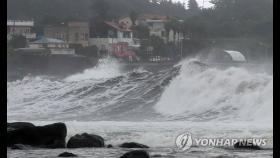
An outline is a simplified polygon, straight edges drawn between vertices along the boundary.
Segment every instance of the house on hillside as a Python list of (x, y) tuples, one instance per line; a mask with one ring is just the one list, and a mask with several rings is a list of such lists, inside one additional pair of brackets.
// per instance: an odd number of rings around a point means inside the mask
[(89, 31), (90, 33), (89, 27), (89, 23), (87, 22), (76, 22), (78, 21), (74, 22), (62, 23), (54, 25), (49, 25), (44, 28), (44, 36), (49, 38), (53, 38), (62, 40), (66, 42), (70, 45), (80, 45), (84, 47), (88, 46), (89, 44)]
[(157, 36), (163, 39), (164, 39), (165, 42), (178, 42), (183, 38), (183, 34), (181, 33), (177, 33), (173, 30), (169, 30), (169, 32), (167, 32), (167, 30), (165, 28), (166, 23), (170, 21), (171, 18), (167, 16), (165, 16), (154, 14), (142, 14), (144, 15), (140, 15), (136, 21), (136, 25), (143, 25), (148, 27), (150, 31), (150, 36), (155, 35), (153, 36)]
[(36, 33), (33, 33), (32, 30), (34, 26), (34, 21), (18, 20), (7, 20), (7, 35), (8, 41), (14, 35), (21, 35), (23, 36), (29, 41), (36, 38)]
[[(170, 18), (171, 17), (154, 14), (142, 14), (136, 19), (135, 24), (136, 25), (140, 25), (147, 26), (149, 29), (149, 35), (152, 36), (156, 36), (161, 38), (166, 42), (178, 42), (183, 38), (183, 34), (174, 32), (174, 30), (169, 30), (169, 32), (167, 32), (167, 30), (165, 28), (166, 23), (169, 22)], [(132, 24), (132, 21), (129, 16), (125, 17), (124, 17), (119, 20), (119, 23), (122, 23), (129, 28), (131, 28)]]
[(136, 39), (134, 39), (133, 35), (133, 31), (129, 28), (124, 23), (120, 23), (112, 21), (107, 21), (103, 22), (99, 29), (101, 28), (101, 30), (95, 29), (93, 27), (93, 35), (90, 39), (89, 44), (97, 46), (100, 51), (104, 51), (121, 58), (127, 59), (130, 61), (135, 60), (133, 59), (137, 60), (136, 57), (135, 52), (132, 50), (140, 47), (140, 45)]
[(89, 45), (94, 45), (98, 47), (100, 49), (104, 49), (109, 50), (112, 44), (121, 42), (125, 42), (128, 43), (129, 46), (133, 46), (137, 47), (136, 41), (134, 40), (133, 35), (133, 31), (123, 25), (116, 22), (109, 21), (105, 21), (103, 24), (102, 29), (104, 30), (101, 32), (94, 32), (93, 30), (94, 34), (92, 38), (91, 36), (89, 43), (91, 44)]

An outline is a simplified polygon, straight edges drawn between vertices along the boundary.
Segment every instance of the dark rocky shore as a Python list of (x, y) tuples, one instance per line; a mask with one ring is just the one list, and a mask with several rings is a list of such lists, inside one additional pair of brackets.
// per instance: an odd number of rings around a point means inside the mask
[[(110, 144), (106, 145), (104, 138), (98, 135), (85, 133), (73, 135), (66, 143), (67, 129), (65, 124), (60, 122), (43, 126), (36, 126), (31, 123), (27, 122), (14, 122), (12, 123), (7, 123), (7, 147), (8, 147), (14, 150), (21, 150), (41, 148), (53, 149), (74, 148), (132, 148), (133, 150), (124, 154), (119, 158), (144, 158), (155, 157), (148, 154), (150, 153), (144, 149), (150, 148), (146, 145), (134, 142), (125, 142), (119, 145), (114, 146)], [(244, 142), (238, 142), (232, 148), (240, 150), (242, 149), (251, 150), (262, 150), (258, 145), (251, 144)], [(60, 154), (59, 153), (58, 157), (76, 157), (76, 154), (67, 152), (64, 152)], [(157, 157), (161, 155), (156, 155)]]
[[(70, 138), (66, 144), (67, 129), (65, 123), (56, 123), (43, 126), (36, 126), (31, 123), (27, 122), (15, 122), (13, 123), (7, 123), (7, 147), (10, 147), (12, 149), (22, 150), (36, 148), (46, 148), (50, 149), (63, 148), (87, 148), (91, 147), (98, 148), (106, 148), (104, 138), (98, 135), (85, 133), (75, 135)], [(141, 150), (134, 150), (123, 155), (121, 158), (150, 158), (148, 152)], [(141, 144), (133, 142), (125, 142), (117, 147), (124, 148), (149, 148), (148, 146)], [(74, 157), (78, 155), (72, 153), (64, 152), (57, 156), (60, 157)], [(108, 145), (107, 147), (112, 149), (113, 145)]]

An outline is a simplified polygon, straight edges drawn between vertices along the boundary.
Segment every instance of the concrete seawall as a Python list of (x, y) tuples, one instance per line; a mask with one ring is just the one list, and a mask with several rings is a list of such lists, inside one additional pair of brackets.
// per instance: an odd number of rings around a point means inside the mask
[(10, 80), (19, 79), (27, 75), (27, 74), (38, 75), (46, 75), (61, 76), (61, 77), (65, 76), (82, 71), (87, 68), (92, 67), (95, 63), (91, 61), (86, 57), (81, 56), (61, 55), (50, 55), (46, 56), (42, 55), (11, 55), (7, 57), (7, 80)]

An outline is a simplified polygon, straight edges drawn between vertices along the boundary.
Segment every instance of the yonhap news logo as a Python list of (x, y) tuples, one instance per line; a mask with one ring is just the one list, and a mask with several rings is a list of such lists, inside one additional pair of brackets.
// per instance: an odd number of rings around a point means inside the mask
[(177, 136), (176, 140), (176, 144), (177, 148), (183, 151), (187, 150), (191, 148), (193, 142), (192, 141), (192, 136), (191, 134), (187, 132), (188, 133), (183, 133), (178, 136)]
[(187, 132), (186, 132), (177, 136), (175, 142), (176, 146), (179, 151), (185, 151), (189, 150), (192, 146), (201, 146), (206, 147), (204, 146), (219, 147), (224, 147), (243, 146), (266, 146), (267, 142), (267, 139), (259, 138), (194, 138), (191, 133)]

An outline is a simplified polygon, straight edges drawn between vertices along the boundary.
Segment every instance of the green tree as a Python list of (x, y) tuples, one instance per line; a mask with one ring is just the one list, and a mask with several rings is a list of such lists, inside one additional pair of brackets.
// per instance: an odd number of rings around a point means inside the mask
[(138, 26), (134, 26), (133, 29), (134, 35), (135, 37), (140, 39), (141, 40), (148, 39), (149, 37), (149, 28), (147, 26), (139, 25)]
[(165, 26), (166, 36), (167, 42), (169, 42), (169, 38), (170, 32), (172, 28), (172, 24), (169, 20), (166, 24), (165, 22), (164, 28)]
[(176, 35), (179, 31), (180, 33), (181, 28), (180, 30), (180, 24), (179, 20), (175, 18), (171, 18), (165, 25), (165, 29), (167, 33), (167, 41), (169, 41), (169, 36), (171, 29), (173, 32), (173, 41), (177, 40), (176, 39)]
[(150, 37), (149, 42), (150, 46), (154, 47), (153, 48), (153, 55), (164, 56), (166, 56), (166, 52), (164, 46), (165, 46), (164, 41), (163, 39), (157, 36), (154, 36), (154, 35)]
[(131, 11), (129, 15), (130, 18), (132, 22), (133, 26), (137, 25), (135, 24), (138, 17), (138, 15), (135, 11)]
[(199, 11), (198, 2), (197, 4), (196, 0), (189, 0), (188, 3), (188, 8), (191, 14), (197, 14)]

